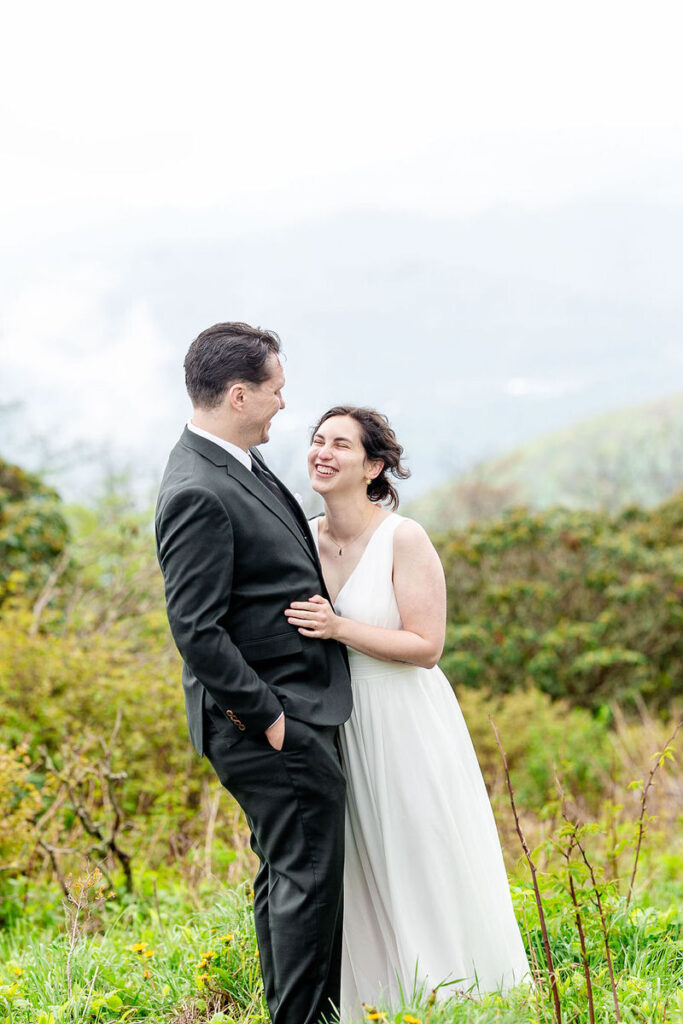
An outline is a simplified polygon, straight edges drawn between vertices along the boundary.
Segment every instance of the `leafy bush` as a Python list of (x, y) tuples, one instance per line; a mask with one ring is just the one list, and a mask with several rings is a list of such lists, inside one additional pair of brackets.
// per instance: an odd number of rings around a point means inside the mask
[(13, 574), (19, 574), (27, 589), (34, 592), (45, 584), (56, 561), (63, 552), (68, 540), (68, 529), (58, 494), (38, 477), (0, 459), (0, 603), (6, 593), (9, 580)]
[(580, 793), (586, 810), (595, 811), (607, 789), (611, 771), (613, 748), (608, 716), (595, 716), (581, 708), (573, 708), (564, 700), (554, 702), (546, 694), (531, 688), (504, 695), (491, 695), (479, 690), (459, 688), (457, 693), (487, 786), (492, 796), (503, 796), (502, 806), (507, 802), (501, 758), (489, 718), (493, 719), (503, 741), (512, 777), (521, 805), (528, 811), (539, 813), (555, 794), (555, 770), (562, 772), (569, 789)]
[(652, 511), (629, 509), (613, 519), (604, 514), (554, 509), (539, 514), (516, 508), (495, 522), (472, 527), (436, 539), (448, 582), (449, 612), (443, 666), (455, 687), (468, 686), (506, 694), (520, 687), (533, 686), (554, 697), (595, 710), (614, 699), (635, 705), (642, 698), (652, 707), (664, 707), (683, 694), (683, 494)]
[(23, 860), (27, 851), (31, 849), (34, 840), (33, 831), (33, 821), (43, 805), (41, 797), (32, 778), (30, 769), (31, 761), (26, 748), (18, 747), (12, 749), (0, 746), (0, 894), (2, 890), (2, 879), (24, 868)]

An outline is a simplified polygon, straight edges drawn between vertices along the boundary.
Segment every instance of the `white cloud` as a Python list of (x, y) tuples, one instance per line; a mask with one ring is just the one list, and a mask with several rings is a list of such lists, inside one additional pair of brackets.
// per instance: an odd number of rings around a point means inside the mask
[(577, 378), (547, 378), (517, 377), (508, 379), (504, 384), (502, 389), (505, 394), (515, 397), (556, 398), (583, 390), (587, 385), (587, 381)]
[(56, 280), (27, 287), (11, 302), (4, 320), (0, 348), (3, 361), (4, 399), (24, 401), (31, 411), (31, 427), (41, 436), (56, 430), (61, 444), (85, 439), (118, 450), (141, 444), (141, 428), (147, 432), (152, 424), (177, 415), (177, 396), (170, 393), (163, 371), (166, 360), (166, 344), (145, 303), (134, 304), (113, 324), (106, 304), (117, 282), (98, 269), (78, 268)]
[(485, 0), (479, 4), (427, 0), (419, 6), (380, 0), (351, 0), (341, 7), (304, 0), (263, 0), (249, 4), (198, 2), (189, 8), (121, 0), (115, 11), (83, 0), (15, 5), (5, 15), (0, 53), (3, 182), (0, 211), (16, 228), (41, 223), (48, 209), (133, 211), (150, 206), (222, 208), (268, 219), (355, 204), (406, 204), (436, 211), (471, 210), (502, 201), (545, 202), (597, 188), (668, 190), (681, 198), (680, 173), (648, 182), (649, 169), (682, 156), (680, 97), (683, 71), (679, 56), (678, 5), (664, 1), (645, 9), (633, 0), (576, 0), (570, 11), (542, 0)]

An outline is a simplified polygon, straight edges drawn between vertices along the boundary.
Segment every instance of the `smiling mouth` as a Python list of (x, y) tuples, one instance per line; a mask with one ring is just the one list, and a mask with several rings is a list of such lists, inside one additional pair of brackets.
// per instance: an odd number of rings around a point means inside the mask
[(330, 477), (336, 474), (337, 470), (332, 468), (332, 467), (316, 464), (315, 467), (316, 472), (321, 475), (326, 477)]

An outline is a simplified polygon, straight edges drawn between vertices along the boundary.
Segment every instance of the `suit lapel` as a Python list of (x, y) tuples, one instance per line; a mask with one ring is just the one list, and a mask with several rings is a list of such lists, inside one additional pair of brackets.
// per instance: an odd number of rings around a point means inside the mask
[(300, 503), (279, 478), (278, 479), (266, 465), (258, 449), (251, 448), (250, 453), (253, 460), (259, 462), (260, 466), (270, 474), (288, 499), (292, 509), (292, 514), (296, 516), (308, 543), (309, 551), (317, 567), (323, 588), (323, 594), (330, 599), (325, 587), (322, 566), (319, 559), (318, 548), (312, 533), (310, 525)]
[[(219, 445), (191, 431), (185, 426), (180, 442), (193, 449), (217, 466), (225, 467), (229, 475), (247, 489), (251, 494), (271, 511), (289, 530), (316, 565), (324, 589), (322, 569), (315, 544), (307, 520), (296, 499), (278, 479), (274, 477), (278, 485), (292, 503), (291, 515), (270, 490), (248, 469), (237, 459)], [(250, 455), (266, 468), (263, 459), (256, 450), (251, 450)], [(301, 526), (300, 530), (293, 518), (295, 514)]]
[[(288, 529), (313, 561), (316, 561), (310, 544), (306, 540), (311, 535), (306, 523), (306, 536), (302, 533), (294, 519), (294, 511), (289, 512), (278, 498), (249, 470), (230, 454), (226, 452), (227, 460), (226, 466), (229, 475), (235, 479), (272, 512)], [(283, 486), (283, 493), (289, 494)]]

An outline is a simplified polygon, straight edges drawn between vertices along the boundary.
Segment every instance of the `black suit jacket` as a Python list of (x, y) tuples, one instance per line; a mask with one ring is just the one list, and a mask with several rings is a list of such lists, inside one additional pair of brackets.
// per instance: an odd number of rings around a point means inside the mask
[(161, 484), (155, 519), (158, 558), (164, 577), (169, 625), (184, 663), (183, 680), (190, 737), (199, 754), (203, 753), (203, 707), (226, 717), (231, 744), (251, 733), (262, 733), (281, 713), (319, 725), (339, 725), (349, 717), (352, 703), (346, 650), (334, 641), (303, 638), (283, 615), (292, 600), (306, 600), (316, 593), (327, 595), (318, 557), (308, 524), (295, 498), (280, 484), (291, 507), (291, 514), (267, 487), (226, 450), (186, 428), (169, 459)]

